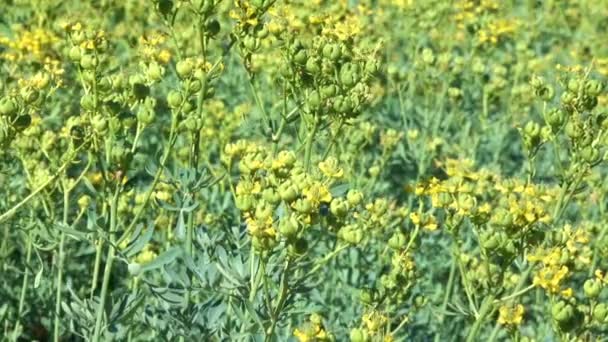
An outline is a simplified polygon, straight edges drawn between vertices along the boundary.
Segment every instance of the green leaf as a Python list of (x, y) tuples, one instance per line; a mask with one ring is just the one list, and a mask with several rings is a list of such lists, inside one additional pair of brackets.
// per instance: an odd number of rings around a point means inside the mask
[(152, 261), (142, 266), (141, 272), (144, 272), (152, 270), (157, 269), (175, 260), (177, 257), (181, 255), (182, 251), (181, 247), (173, 247), (168, 250), (164, 252), (157, 257)]

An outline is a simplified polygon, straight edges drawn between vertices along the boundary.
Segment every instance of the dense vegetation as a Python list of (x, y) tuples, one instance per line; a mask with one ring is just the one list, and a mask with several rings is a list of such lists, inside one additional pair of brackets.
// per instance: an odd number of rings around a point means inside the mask
[(592, 341), (608, 339), (608, 185), (605, 181), (608, 139), (608, 2), (603, 0), (559, 1), (429, 0), (3, 0), (0, 9), (0, 334), (5, 341), (354, 341)]

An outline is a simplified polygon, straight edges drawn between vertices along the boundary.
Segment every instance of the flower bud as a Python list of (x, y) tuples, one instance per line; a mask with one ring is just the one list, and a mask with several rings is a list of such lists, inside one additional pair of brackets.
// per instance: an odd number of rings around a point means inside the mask
[(284, 236), (289, 239), (293, 238), (297, 235), (299, 228), (299, 224), (295, 216), (296, 215), (292, 215), (288, 217), (282, 217), (279, 223), (279, 232)]
[(83, 69), (87, 70), (91, 70), (97, 67), (98, 63), (98, 59), (93, 55), (89, 54), (84, 54), (83, 56), (82, 54), (80, 61), (80, 65)]
[(351, 342), (367, 342), (370, 340), (369, 335), (364, 329), (359, 328), (355, 328), (351, 330), (349, 335), (350, 339)]
[(306, 64), (308, 59), (307, 55), (306, 50), (302, 49), (300, 50), (294, 54), (293, 58), (294, 62), (298, 64), (302, 65)]
[(270, 188), (266, 188), (262, 193), (262, 198), (267, 202), (274, 205), (278, 204), (280, 202), (281, 198), (277, 192), (274, 189)]
[(92, 94), (84, 94), (81, 99), (80, 102), (81, 107), (86, 110), (91, 111), (93, 111), (95, 108), (95, 102), (94, 98)]
[(91, 120), (91, 126), (94, 132), (100, 135), (104, 135), (107, 131), (108, 125), (108, 121), (100, 114), (96, 114)]
[(178, 62), (177, 62), (176, 66), (176, 70), (178, 75), (181, 79), (185, 79), (190, 77), (194, 68), (194, 65), (191, 59), (186, 59)]
[(566, 118), (566, 115), (562, 110), (558, 109), (552, 109), (545, 114), (545, 119), (548, 125), (552, 126), (551, 127), (554, 132), (561, 127), (564, 122)]
[(183, 97), (179, 91), (173, 90), (168, 93), (167, 98), (167, 102), (170, 108), (175, 109), (179, 108), (183, 101)]
[(351, 207), (354, 207), (360, 204), (363, 200), (363, 195), (361, 191), (355, 190), (350, 190), (347, 194), (346, 198), (348, 202)]
[(7, 97), (0, 100), (0, 114), (6, 116), (12, 117), (13, 116), (17, 113), (18, 109), (18, 105), (16, 100), (15, 99), (10, 97)]
[(78, 46), (74, 46), (69, 50), (68, 55), (69, 59), (74, 62), (78, 62), (81, 60), (82, 54), (81, 48)]
[(595, 80), (587, 80), (585, 84), (585, 90), (588, 96), (595, 97), (599, 96), (603, 89), (603, 85), (602, 82)]
[(153, 108), (149, 108), (143, 107), (138, 110), (137, 115), (137, 119), (140, 123), (144, 125), (148, 125), (154, 121), (155, 115)]
[(342, 199), (334, 198), (331, 203), (330, 206), (330, 210), (333, 215), (337, 217), (341, 218), (345, 217), (348, 212), (349, 208), (348, 206), (348, 202)]
[(341, 50), (338, 44), (328, 44), (323, 47), (322, 53), (323, 57), (328, 59), (331, 61), (337, 61), (341, 56)]
[(571, 305), (563, 301), (559, 301), (552, 306), (551, 310), (552, 316), (556, 321), (560, 323), (564, 323), (568, 321), (574, 317), (574, 307)]
[(598, 148), (590, 145), (588, 146), (587, 146), (581, 150), (581, 156), (587, 163), (592, 164), (596, 163), (600, 158), (600, 152)]
[(602, 285), (600, 281), (596, 279), (589, 279), (587, 280), (586, 280), (583, 287), (585, 296), (591, 299), (594, 299), (598, 297), (602, 289)]
[(601, 324), (605, 324), (608, 323), (607, 321), (608, 315), (608, 304), (604, 303), (598, 303), (600, 304), (596, 305), (593, 311), (593, 317), (595, 321)]
[(570, 79), (568, 82), (567, 87), (568, 91), (573, 92), (571, 93), (577, 94), (581, 89), (582, 83), (577, 79)]
[(405, 245), (407, 241), (406, 236), (401, 232), (396, 232), (396, 233), (392, 235), (388, 242), (388, 246), (392, 248), (397, 250), (403, 248)]
[(243, 40), (243, 44), (245, 48), (251, 52), (255, 52), (260, 46), (261, 44), (260, 39), (252, 36), (246, 36)]
[(146, 71), (146, 75), (148, 79), (154, 82), (157, 82), (161, 80), (163, 76), (164, 71), (162, 67), (157, 63), (153, 61), (148, 67)]
[(255, 201), (254, 197), (250, 195), (246, 195), (244, 196), (238, 196), (236, 199), (236, 206), (240, 211), (245, 212), (252, 210), (254, 205)]

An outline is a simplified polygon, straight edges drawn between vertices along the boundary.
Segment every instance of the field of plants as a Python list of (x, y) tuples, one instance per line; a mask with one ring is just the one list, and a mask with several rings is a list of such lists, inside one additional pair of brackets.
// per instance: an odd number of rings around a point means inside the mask
[(0, 341), (341, 341), (364, 342), (422, 341), (608, 341), (608, 87), (608, 0), (1, 0), (0, 5)]

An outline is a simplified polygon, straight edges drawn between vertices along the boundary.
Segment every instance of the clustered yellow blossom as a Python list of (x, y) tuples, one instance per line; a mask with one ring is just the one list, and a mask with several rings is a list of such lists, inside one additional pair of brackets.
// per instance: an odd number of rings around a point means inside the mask
[(334, 339), (333, 335), (324, 328), (322, 322), (322, 318), (316, 314), (312, 314), (307, 322), (306, 322), (300, 327), (295, 329), (293, 334), (296, 339), (300, 342), (322, 342), (333, 341)]
[(498, 323), (503, 325), (512, 326), (517, 326), (522, 323), (525, 310), (523, 304), (509, 305), (505, 304), (500, 306), (499, 310)]

